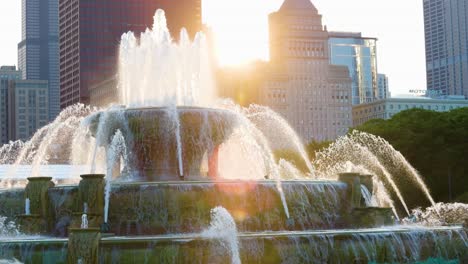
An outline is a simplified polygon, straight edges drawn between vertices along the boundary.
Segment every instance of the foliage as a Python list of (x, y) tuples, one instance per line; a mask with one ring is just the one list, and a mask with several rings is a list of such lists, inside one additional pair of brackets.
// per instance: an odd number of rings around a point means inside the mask
[(389, 120), (372, 120), (355, 129), (379, 136), (385, 139), (404, 155), (407, 160), (420, 172), (436, 201), (450, 201), (466, 192), (468, 187), (468, 108), (461, 108), (447, 112), (440, 112), (418, 109), (413, 109), (401, 112)]
[(311, 141), (306, 147), (306, 149), (308, 153), (311, 160), (314, 160), (316, 157), (316, 153), (317, 153), (330, 146), (333, 142), (331, 141), (324, 141), (320, 142), (313, 140), (315, 141)]

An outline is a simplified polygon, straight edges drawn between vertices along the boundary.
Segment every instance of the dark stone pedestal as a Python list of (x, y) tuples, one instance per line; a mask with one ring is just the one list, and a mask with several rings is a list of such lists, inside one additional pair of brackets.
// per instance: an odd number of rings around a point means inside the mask
[(41, 215), (37, 214), (32, 214), (30, 215), (21, 215), (17, 216), (18, 220), (19, 228), (22, 233), (27, 234), (33, 235), (46, 234), (47, 232), (47, 228), (46, 230), (47, 223), (45, 219), (43, 219)]
[(361, 201), (362, 197), (361, 188), (360, 175), (357, 173), (341, 173), (343, 174), (339, 174), (339, 181), (346, 183), (348, 185), (348, 189), (347, 193), (348, 199), (350, 202), (350, 207), (353, 208), (360, 208), (361, 206)]
[(378, 227), (392, 225), (394, 224), (394, 221), (392, 208), (368, 207), (363, 208), (355, 208), (352, 213), (353, 226), (357, 227), (366, 228)]
[(51, 181), (52, 177), (28, 177), (28, 183), (25, 189), (24, 200), (29, 199), (30, 201), (30, 215), (21, 215), (17, 216), (21, 227), (21, 231), (26, 234), (47, 234), (53, 227), (53, 211), (50, 205), (50, 201), (48, 193), (49, 188), (54, 187), (54, 183)]
[[(87, 209), (86, 213), (88, 217), (89, 225), (90, 228), (99, 228), (103, 222), (104, 204), (105, 175), (99, 174), (92, 174), (88, 175), (81, 175), (82, 180), (79, 182), (78, 201), (75, 209), (75, 213), (73, 213), (72, 226), (75, 227), (81, 227), (81, 216), (86, 212), (83, 212), (85, 202), (87, 205)], [(76, 222), (80, 222), (77, 226)]]
[(69, 230), (68, 253), (68, 263), (96, 264), (98, 263), (99, 257), (99, 245), (101, 237), (100, 231), (101, 230), (97, 228), (79, 229), (70, 228)]

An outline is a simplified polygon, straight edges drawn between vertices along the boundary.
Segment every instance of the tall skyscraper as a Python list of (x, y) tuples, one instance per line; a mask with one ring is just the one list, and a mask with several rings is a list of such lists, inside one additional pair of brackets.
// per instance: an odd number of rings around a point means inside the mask
[(468, 0), (423, 0), (425, 33), (426, 53), (427, 88), (430, 95), (452, 96), (455, 95), (468, 97)]
[(97, 1), (59, 0), (60, 42), (60, 71), (61, 107), (64, 108), (79, 102), (86, 103), (95, 102), (99, 104), (116, 100), (116, 76), (118, 64), (118, 52), (121, 35), (128, 31), (133, 31), (137, 36), (142, 32), (153, 25), (153, 17), (156, 10), (160, 8), (165, 10), (169, 28), (176, 38), (181, 28), (186, 27), (192, 38), (197, 31), (202, 30), (201, 15), (201, 0), (104, 0)]
[(49, 120), (54, 119), (60, 112), (59, 58), (58, 5), (58, 0), (22, 0), (22, 39), (18, 46), (18, 66), (22, 73), (22, 79), (35, 80), (47, 80), (49, 84), (48, 92), (49, 110)]
[(353, 105), (364, 103), (369, 103), (378, 99), (385, 98), (385, 94), (380, 94), (378, 87), (377, 54), (376, 48), (377, 39), (362, 37), (361, 33), (341, 32), (329, 32), (330, 63), (336, 65), (342, 65), (348, 67), (349, 73), (352, 80), (352, 101)]
[(271, 107), (285, 118), (305, 141), (316, 140), (330, 140), (346, 133), (348, 129), (352, 124), (351, 83), (347, 67), (329, 64), (328, 32), (322, 24), (322, 18), (315, 6), (308, 0), (285, 0), (280, 9), (269, 16), (270, 32), (270, 50), (271, 66), (262, 89), (261, 103)]

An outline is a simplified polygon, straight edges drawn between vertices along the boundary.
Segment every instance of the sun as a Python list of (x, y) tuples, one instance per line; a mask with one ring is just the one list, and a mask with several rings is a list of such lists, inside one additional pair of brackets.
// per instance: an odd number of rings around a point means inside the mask
[(267, 60), (269, 52), (268, 43), (268, 14), (278, 9), (283, 0), (203, 0), (203, 21), (212, 31), (216, 52), (217, 61), (222, 65), (237, 65), (247, 63), (254, 60), (260, 59)]

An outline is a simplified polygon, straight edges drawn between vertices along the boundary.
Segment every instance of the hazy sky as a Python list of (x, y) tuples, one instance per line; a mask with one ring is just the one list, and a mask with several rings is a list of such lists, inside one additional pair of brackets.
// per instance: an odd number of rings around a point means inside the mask
[[(410, 89), (425, 89), (424, 31), (423, 26), (422, 0), (312, 0), (322, 15), (329, 30), (361, 32), (365, 36), (378, 38), (378, 62), (379, 72), (386, 73), (389, 77), (392, 94), (408, 93)], [(220, 57), (228, 57), (234, 53), (240, 58), (249, 59), (253, 57), (264, 58), (268, 55), (267, 14), (278, 9), (283, 0), (203, 0), (204, 20), (211, 25), (220, 36), (219, 43), (229, 43), (224, 45), (225, 49), (219, 48)], [(20, 40), (21, 6), (21, 0), (3, 1), (0, 11), (0, 26), (1, 30), (0, 47), (0, 65), (6, 65), (17, 64), (17, 44)]]

